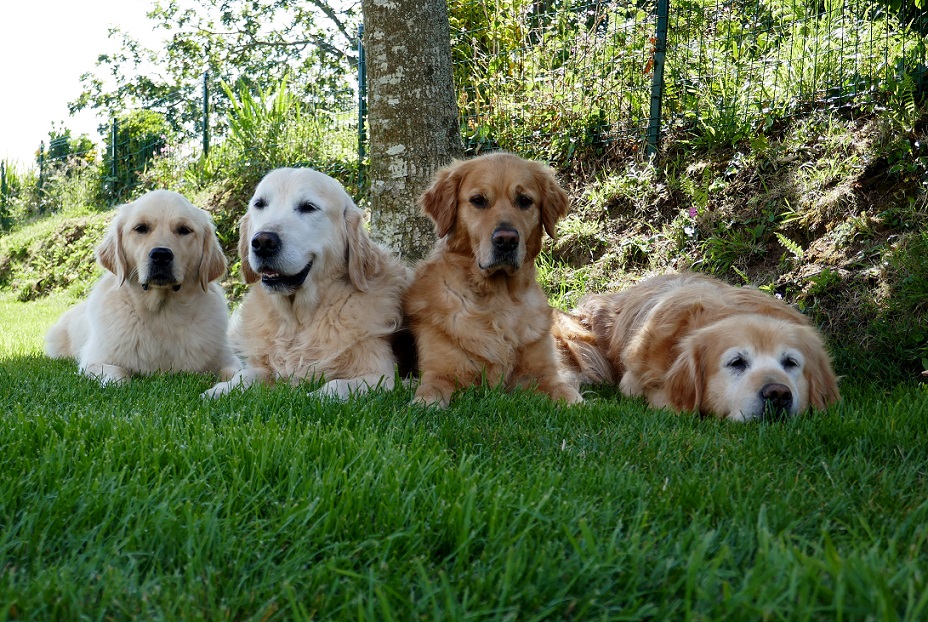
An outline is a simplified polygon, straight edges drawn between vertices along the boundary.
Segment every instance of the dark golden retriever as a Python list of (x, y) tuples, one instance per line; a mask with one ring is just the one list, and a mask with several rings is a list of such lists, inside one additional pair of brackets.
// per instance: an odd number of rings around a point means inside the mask
[[(696, 411), (742, 422), (767, 416), (793, 416), (811, 407), (821, 409), (839, 400), (837, 380), (821, 337), (804, 315), (774, 297), (751, 287), (734, 287), (712, 277), (690, 273), (656, 276), (621, 292), (587, 296), (576, 309), (577, 321), (589, 328), (612, 367), (612, 372), (625, 395), (646, 397), (653, 407), (666, 407), (681, 411)], [(597, 379), (582, 363), (573, 364), (574, 372), (584, 380)], [(556, 328), (555, 336), (562, 345), (576, 342), (572, 335)]]
[(534, 261), (541, 249), (544, 232), (554, 237), (557, 221), (568, 212), (568, 198), (549, 167), (506, 153), (496, 153), (454, 163), (438, 172), (433, 183), (420, 199), (422, 210), (434, 221), (439, 239), (430, 257), (418, 266), (403, 303), (416, 344), (422, 378), (413, 401), (445, 407), (456, 389), (480, 383), (483, 379), (493, 385), (533, 387), (555, 399), (573, 403), (582, 401), (580, 394), (558, 367), (551, 331), (552, 311), (536, 279)]

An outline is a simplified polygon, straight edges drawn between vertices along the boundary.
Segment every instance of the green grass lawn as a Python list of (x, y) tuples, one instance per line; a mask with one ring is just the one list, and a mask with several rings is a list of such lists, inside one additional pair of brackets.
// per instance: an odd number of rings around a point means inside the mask
[(187, 374), (138, 379), (126, 386), (103, 388), (76, 375), (76, 365), (41, 357), (41, 336), (68, 300), (23, 304), (0, 297), (0, 619), (368, 619), (609, 619), (924, 619), (928, 614), (928, 390), (915, 382), (893, 387), (845, 379), (844, 402), (824, 413), (783, 423), (731, 424), (647, 410), (643, 403), (603, 391), (578, 408), (561, 407), (529, 393), (511, 396), (477, 390), (463, 393), (446, 413), (408, 406), (411, 390), (374, 394), (342, 404), (311, 401), (305, 388), (257, 389), (208, 403), (197, 396), (212, 380)]

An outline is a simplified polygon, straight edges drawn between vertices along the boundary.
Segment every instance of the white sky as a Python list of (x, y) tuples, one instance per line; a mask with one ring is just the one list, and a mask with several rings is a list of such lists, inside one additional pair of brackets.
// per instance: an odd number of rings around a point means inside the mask
[(83, 73), (94, 70), (97, 57), (102, 53), (115, 51), (117, 44), (106, 37), (110, 26), (119, 26), (140, 40), (152, 44), (152, 23), (144, 16), (153, 4), (153, 0), (15, 0), (4, 3), (0, 15), (0, 160), (12, 161), (24, 166), (31, 166), (40, 141), (48, 142), (48, 135), (53, 123), (62, 122), (76, 136), (85, 133), (97, 144), (101, 141), (95, 127), (102, 121), (92, 113), (82, 113), (76, 117), (69, 117), (66, 103), (77, 98), (81, 90), (79, 78)]

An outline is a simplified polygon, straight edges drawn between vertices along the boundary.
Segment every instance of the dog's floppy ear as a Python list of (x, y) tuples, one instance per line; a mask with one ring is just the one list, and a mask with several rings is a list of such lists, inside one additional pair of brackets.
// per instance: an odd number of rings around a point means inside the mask
[(692, 343), (687, 343), (684, 347), (666, 375), (664, 381), (667, 398), (674, 409), (682, 411), (700, 410), (703, 398), (704, 386), (703, 370), (701, 365), (699, 349)]
[(201, 234), (204, 236), (203, 249), (198, 270), (198, 275), (201, 288), (205, 291), (207, 290), (209, 283), (222, 277), (225, 273), (227, 269), (227, 261), (217, 238), (214, 227), (211, 223), (207, 222), (201, 230)]
[(419, 200), (420, 205), (423, 211), (435, 224), (437, 237), (441, 238), (447, 235), (453, 228), (456, 220), (457, 210), (457, 195), (460, 178), (456, 171), (458, 162), (438, 171), (432, 184), (422, 195)]
[(808, 385), (810, 406), (818, 410), (822, 410), (841, 399), (838, 387), (838, 380), (834, 372), (829, 358), (819, 337), (815, 334), (814, 339), (804, 342), (804, 355), (806, 359), (806, 364), (803, 372)]
[(373, 276), (381, 270), (381, 257), (363, 226), (363, 213), (351, 202), (345, 207), (344, 214), (345, 225), (347, 229), (347, 246), (346, 251), (347, 257), (349, 278), (354, 286), (361, 291), (368, 291), (368, 277)]
[(251, 268), (249, 260), (250, 243), (251, 239), (249, 214), (245, 214), (239, 224), (239, 231), (238, 250), (241, 261), (241, 274), (246, 284), (251, 284), (259, 281), (259, 275)]
[(121, 206), (108, 228), (101, 243), (96, 250), (97, 260), (102, 267), (116, 275), (121, 286), (128, 277), (130, 271), (127, 257), (122, 245), (122, 227), (125, 216), (125, 206)]
[(556, 238), (556, 222), (568, 214), (569, 206), (569, 198), (565, 190), (558, 184), (553, 170), (548, 166), (540, 164), (536, 176), (536, 180), (542, 193), (541, 202), (542, 220), (545, 231), (552, 238)]

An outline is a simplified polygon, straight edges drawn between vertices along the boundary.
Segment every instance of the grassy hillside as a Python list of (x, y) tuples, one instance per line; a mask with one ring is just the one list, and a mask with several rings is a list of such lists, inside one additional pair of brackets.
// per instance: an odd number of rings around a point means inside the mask
[(928, 352), (928, 151), (928, 116), (921, 116), (907, 129), (889, 116), (820, 113), (784, 123), (774, 138), (761, 137), (732, 147), (698, 148), (671, 139), (656, 168), (635, 161), (579, 163), (563, 176), (576, 197), (574, 214), (563, 223), (558, 241), (553, 244), (543, 270), (548, 289), (560, 306), (570, 306), (583, 292), (621, 288), (645, 275), (689, 268), (714, 274), (736, 284), (754, 284), (803, 309), (825, 332), (847, 366), (841, 373), (863, 372), (895, 379), (923, 370)]
[[(549, 242), (539, 264), (541, 277), (554, 305), (569, 309), (584, 293), (621, 288), (646, 275), (689, 268), (714, 274), (736, 284), (754, 284), (802, 308), (824, 331), (839, 361), (839, 374), (875, 375), (892, 382), (917, 376), (928, 364), (928, 194), (928, 112), (901, 120), (888, 112), (881, 113), (819, 112), (787, 122), (764, 136), (729, 147), (696, 147), (672, 135), (655, 167), (636, 158), (576, 160), (560, 173), (573, 198), (573, 212), (560, 226), (558, 240)], [(109, 214), (82, 207), (24, 224), (0, 239), (0, 291), (11, 291), (19, 300), (32, 300), (56, 291), (85, 292), (98, 272), (91, 257)], [(233, 267), (226, 286), (234, 299), (241, 295), (235, 252), (236, 222), (243, 212), (252, 188), (232, 180), (202, 188), (192, 199), (212, 212)]]

